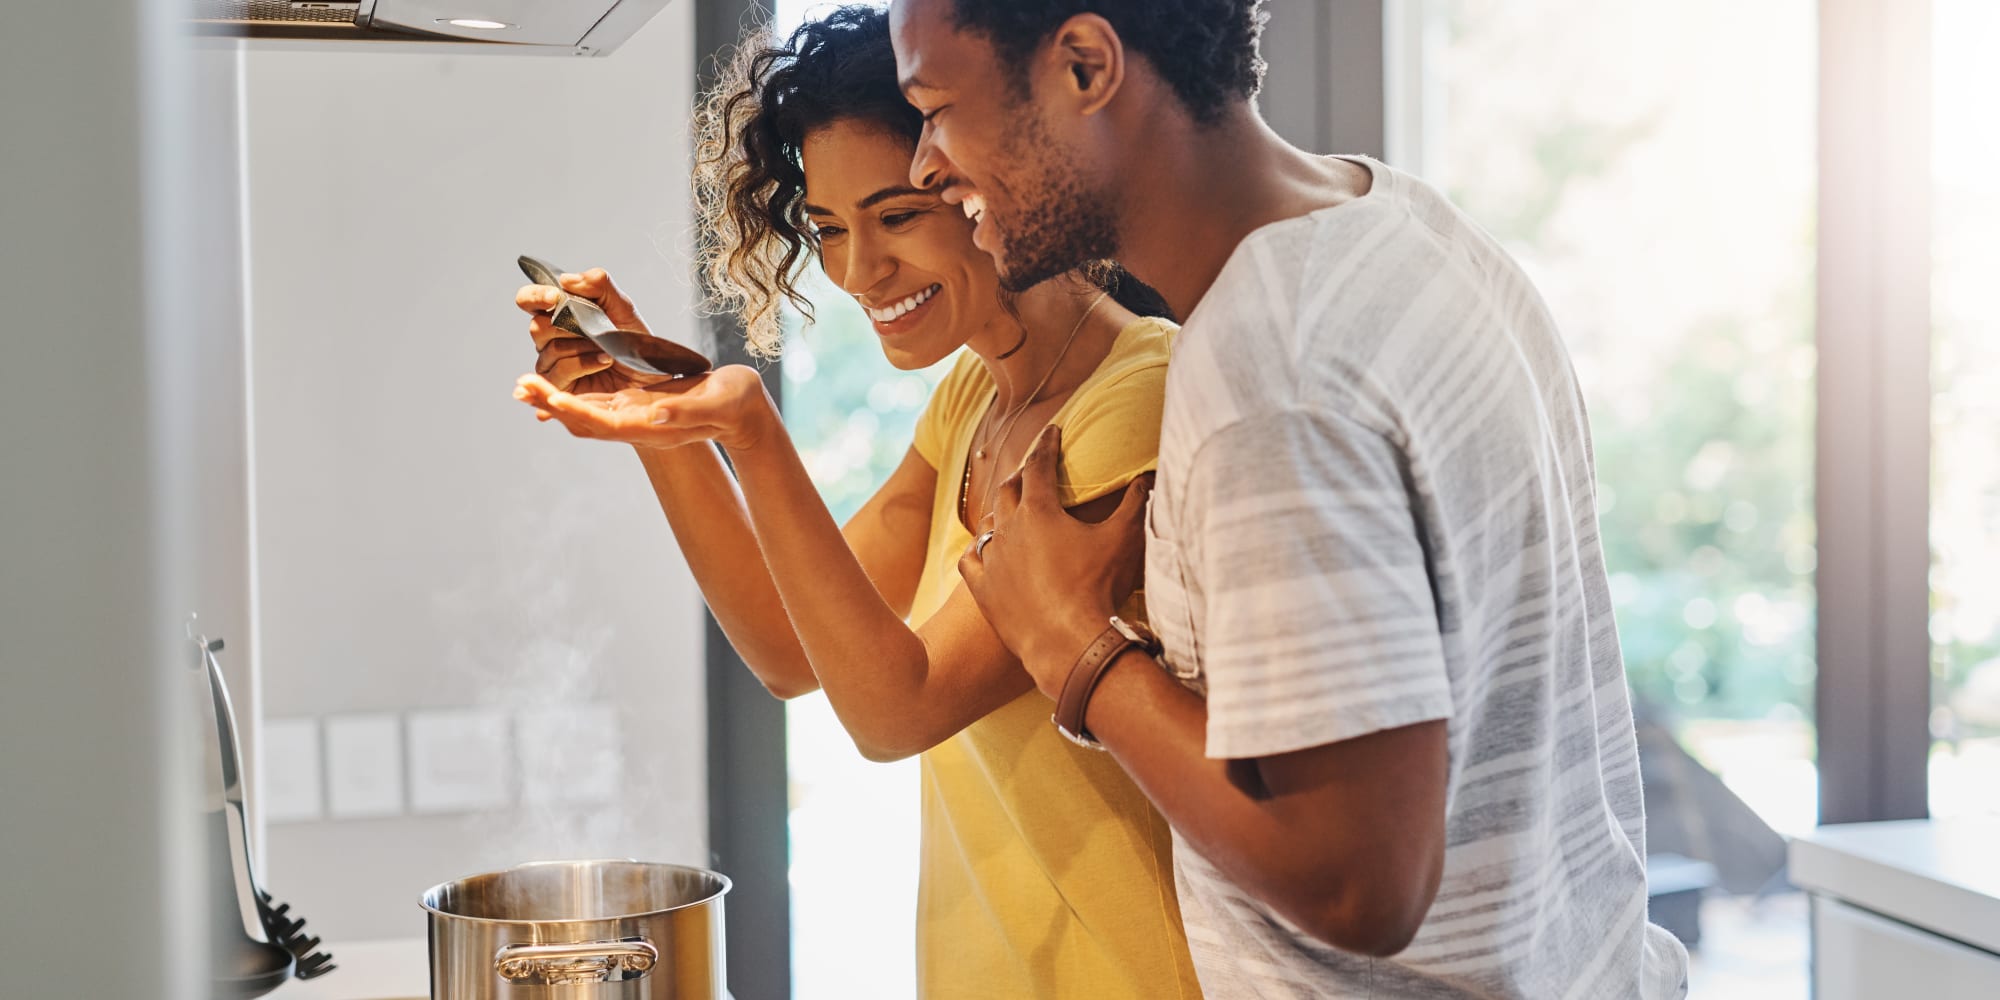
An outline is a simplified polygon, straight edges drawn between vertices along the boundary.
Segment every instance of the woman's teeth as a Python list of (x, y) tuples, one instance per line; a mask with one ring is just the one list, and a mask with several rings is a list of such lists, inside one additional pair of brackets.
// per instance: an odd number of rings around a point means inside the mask
[(920, 291), (892, 305), (879, 309), (864, 307), (864, 311), (876, 322), (892, 322), (923, 304), (934, 294), (941, 289), (941, 284), (933, 284)]
[(966, 217), (977, 222), (987, 209), (982, 195), (972, 194), (964, 197), (960, 204)]

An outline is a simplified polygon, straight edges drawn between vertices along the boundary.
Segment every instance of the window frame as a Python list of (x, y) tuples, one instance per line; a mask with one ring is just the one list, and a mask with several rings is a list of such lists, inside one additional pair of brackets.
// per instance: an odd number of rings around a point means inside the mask
[(1931, 253), (1930, 0), (1819, 0), (1819, 169), (1816, 466), (1819, 595), (1817, 711), (1821, 823), (1927, 817), (1931, 695), (1929, 612)]
[[(774, 697), (752, 675), (709, 612), (704, 627), (708, 840), (712, 866), (733, 881), (725, 908), (725, 965), (730, 991), (737, 996), (782, 998), (793, 996), (791, 949), (786, 703)], [(718, 79), (717, 55), (736, 44), (746, 26), (770, 15), (757, 0), (693, 0), (697, 95), (705, 92)], [(759, 362), (748, 354), (743, 326), (735, 316), (717, 315), (705, 318), (710, 343), (717, 345), (717, 364), (760, 364), (765, 385), (775, 403), (782, 401), (782, 370), (780, 361)], [(695, 273), (696, 288), (706, 279)]]

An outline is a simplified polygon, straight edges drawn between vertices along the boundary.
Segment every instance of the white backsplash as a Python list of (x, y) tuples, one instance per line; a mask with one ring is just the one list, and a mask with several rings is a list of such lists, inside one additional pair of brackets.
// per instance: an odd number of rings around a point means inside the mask
[[(665, 333), (690, 316), (687, 116), (694, 74), (690, 4), (673, 4), (608, 59), (255, 48), (247, 72), (254, 555), (262, 718), (281, 721), (292, 751), (317, 750), (317, 791), (299, 786), (281, 759), (259, 762), (266, 805), (285, 804), (266, 829), (268, 882), (330, 942), (423, 935), (417, 895), (435, 883), (532, 859), (584, 855), (706, 863), (705, 720), (700, 600), (631, 451), (570, 438), (511, 398), (513, 379), (533, 365), (524, 316), (513, 307), (517, 254), (545, 255), (567, 267), (607, 266)], [(526, 710), (600, 706), (615, 718), (618, 795), (577, 804), (563, 797), (605, 781), (604, 741), (567, 741), (583, 772), (563, 780), (550, 753), (515, 750)]]

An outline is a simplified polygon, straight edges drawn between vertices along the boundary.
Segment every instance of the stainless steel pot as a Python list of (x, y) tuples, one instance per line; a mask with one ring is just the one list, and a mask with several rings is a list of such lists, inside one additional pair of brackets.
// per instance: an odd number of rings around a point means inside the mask
[(428, 912), (432, 999), (437, 1000), (725, 1000), (723, 897), (731, 886), (727, 877), (705, 869), (625, 860), (541, 862), (444, 883), (425, 892), (421, 905)]

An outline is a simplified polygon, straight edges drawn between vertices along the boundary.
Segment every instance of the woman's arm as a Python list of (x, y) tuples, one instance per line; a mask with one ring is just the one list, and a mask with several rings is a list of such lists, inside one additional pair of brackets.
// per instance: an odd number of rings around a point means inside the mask
[[(773, 581), (736, 481), (712, 444), (698, 443), (672, 448), (636, 448), (661, 507), (710, 608), (734, 648), (767, 689), (786, 699), (813, 692), (820, 686)], [(849, 522), (843, 534), (852, 554), (885, 601), (906, 614), (922, 570), (935, 472), (913, 451), (885, 484)]]
[(968, 599), (957, 593), (940, 611), (914, 630), (903, 620), (909, 606), (892, 607), (850, 551), (825, 510), (790, 438), (782, 434), (766, 434), (752, 447), (731, 451), (751, 518), (777, 588), (806, 653), (837, 715), (864, 755), (876, 760), (897, 759), (926, 749), (1031, 688), (1032, 683)]
[(670, 449), (636, 449), (662, 510), (708, 606), (739, 656), (767, 690), (784, 700), (815, 691), (819, 685), (784, 613), (733, 479), (713, 445), (696, 444)]
[[(746, 409), (716, 393), (623, 392), (612, 398), (531, 392), (528, 401), (582, 436), (678, 445), (691, 441), (718, 439), (732, 458), (749, 527), (804, 656), (857, 747), (872, 760), (896, 759), (927, 749), (1032, 688), (1032, 683), (961, 587), (932, 618), (913, 629), (904, 621), (928, 534), (930, 492), (886, 488), (850, 526), (854, 544), (836, 527), (760, 382)], [(876, 532), (911, 536), (918, 549), (874, 564), (864, 564), (860, 552), (889, 550), (860, 536)], [(1083, 519), (1100, 520), (1117, 506), (1116, 494), (1075, 510)], [(900, 477), (915, 464), (927, 472), (931, 489), (937, 475), (920, 458), (906, 458)], [(921, 505), (921, 525), (907, 509)]]
[[(736, 650), (759, 680), (778, 697), (789, 698), (811, 692), (819, 686), (772, 583), (734, 479), (710, 442), (674, 448), (637, 447), (652, 487), (709, 606)], [(747, 370), (690, 384), (635, 377), (617, 369), (591, 343), (554, 326), (550, 312), (569, 293), (597, 301), (621, 329), (650, 332), (642, 317), (602, 269), (560, 276), (562, 288), (530, 284), (517, 293), (517, 305), (528, 314), (543, 385), (516, 391), (525, 400), (532, 392), (616, 392), (628, 389), (709, 392), (741, 382)], [(849, 523), (846, 533), (855, 555), (890, 604), (906, 613), (922, 570), (935, 472), (914, 453)]]

